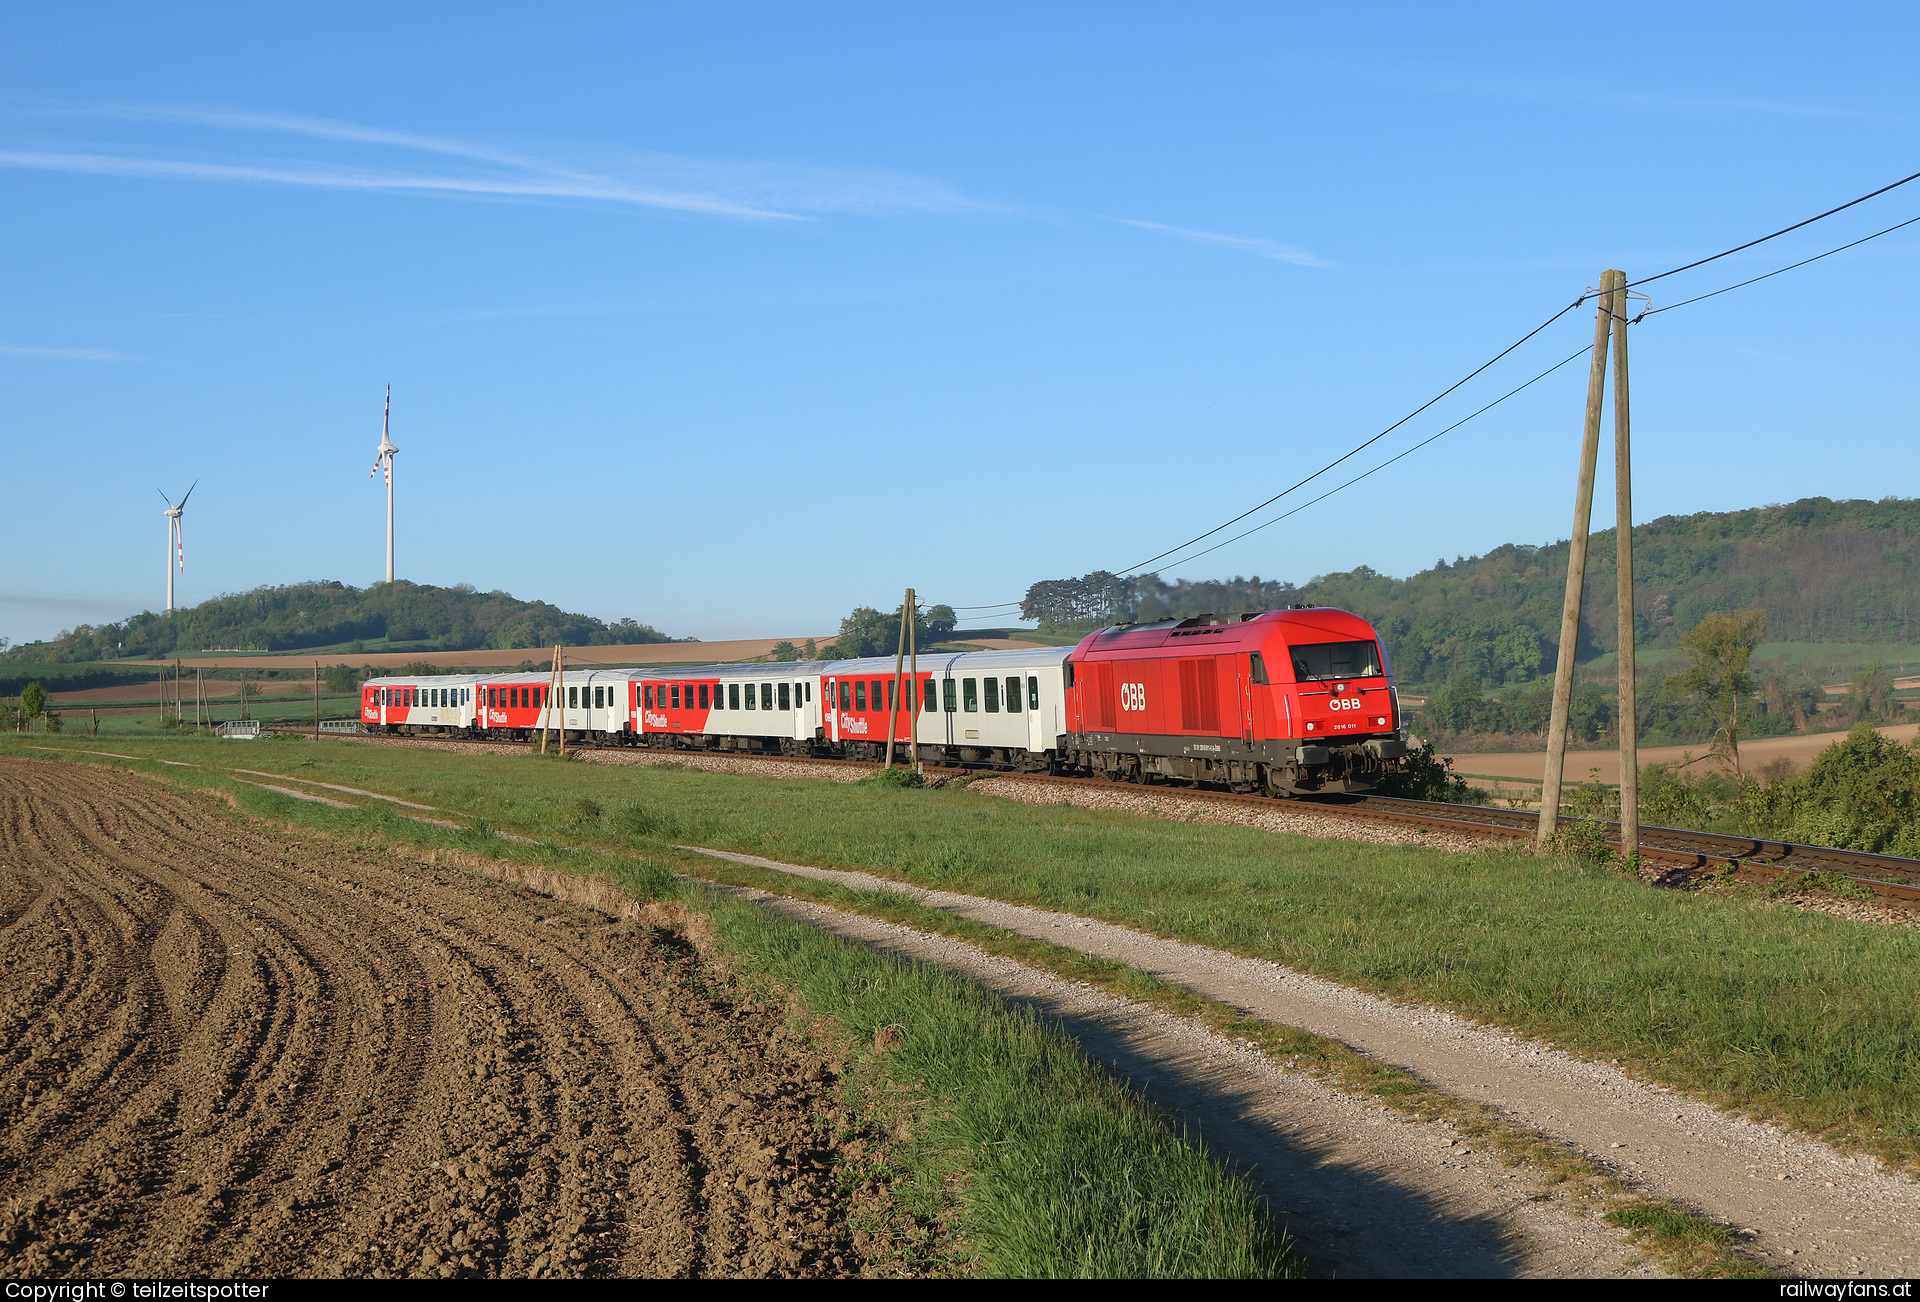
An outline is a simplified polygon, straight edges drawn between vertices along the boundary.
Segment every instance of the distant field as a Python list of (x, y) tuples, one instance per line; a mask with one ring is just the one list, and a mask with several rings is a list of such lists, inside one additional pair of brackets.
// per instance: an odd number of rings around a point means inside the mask
[[(1754, 653), (1754, 665), (1763, 668), (1785, 668), (1819, 676), (1833, 669), (1848, 671), (1882, 663), (1894, 675), (1920, 673), (1920, 646), (1896, 644), (1795, 643), (1773, 642), (1759, 644)], [(1686, 656), (1675, 648), (1640, 648), (1635, 659), (1643, 665), (1669, 668), (1674, 673), (1685, 667)], [(1617, 653), (1609, 652), (1581, 665), (1582, 675), (1616, 674)]]
[[(1830, 732), (1806, 733), (1742, 741), (1740, 750), (1743, 768), (1751, 770), (1784, 756), (1803, 768), (1816, 754), (1846, 737), (1845, 727)], [(1523, 779), (1538, 783), (1543, 779), (1545, 759), (1544, 740), (1540, 750), (1525, 752), (1458, 753), (1451, 756), (1455, 772), (1463, 775)], [(1592, 770), (1599, 769), (1598, 780), (1611, 786), (1619, 783), (1618, 749), (1567, 751), (1564, 772), (1569, 783), (1587, 781)], [(1637, 753), (1641, 765), (1680, 762), (1689, 754), (1698, 761), (1708, 753), (1706, 743), (1691, 746), (1641, 747)], [(1920, 732), (1920, 724), (1904, 724), (1877, 728), (1881, 734), (1903, 745)]]

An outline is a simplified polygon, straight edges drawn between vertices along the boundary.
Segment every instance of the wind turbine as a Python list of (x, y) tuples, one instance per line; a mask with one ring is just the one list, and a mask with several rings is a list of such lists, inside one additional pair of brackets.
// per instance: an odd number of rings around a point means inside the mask
[(171, 613), (174, 608), (175, 569), (176, 559), (180, 570), (184, 571), (184, 552), (182, 528), (182, 516), (186, 502), (197, 485), (197, 479), (177, 505), (171, 502), (162, 491), (158, 490), (168, 506), (164, 514), (168, 520), (167, 569), (167, 591), (166, 612)]
[(393, 455), (399, 450), (391, 443), (388, 432), (390, 420), (391, 388), (390, 383), (387, 389), (385, 409), (383, 413), (383, 429), (381, 442), (377, 452), (376, 462), (370, 477), (378, 476), (384, 468), (387, 488), (386, 580), (390, 584), (394, 581)]

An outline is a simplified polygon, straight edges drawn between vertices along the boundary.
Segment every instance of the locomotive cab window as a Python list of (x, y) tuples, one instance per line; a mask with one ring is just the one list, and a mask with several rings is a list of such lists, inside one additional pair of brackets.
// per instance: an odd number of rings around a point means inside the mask
[(1290, 648), (1296, 680), (1303, 683), (1378, 676), (1382, 674), (1376, 643), (1369, 640), (1294, 646)]
[(1267, 685), (1269, 681), (1261, 652), (1253, 652), (1250, 656), (1251, 683), (1259, 685)]

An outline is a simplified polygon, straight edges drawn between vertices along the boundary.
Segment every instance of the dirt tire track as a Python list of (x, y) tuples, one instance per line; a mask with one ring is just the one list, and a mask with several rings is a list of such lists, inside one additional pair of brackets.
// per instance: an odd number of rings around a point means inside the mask
[(612, 925), (602, 916), (443, 868), (333, 850), (233, 824), (186, 797), (108, 770), (37, 761), (0, 761), (0, 1239), (0, 1275), (527, 1276), (855, 1275), (872, 1270), (854, 1249), (836, 1169), (831, 1065), (788, 1032), (781, 1014), (729, 989), (680, 936)]

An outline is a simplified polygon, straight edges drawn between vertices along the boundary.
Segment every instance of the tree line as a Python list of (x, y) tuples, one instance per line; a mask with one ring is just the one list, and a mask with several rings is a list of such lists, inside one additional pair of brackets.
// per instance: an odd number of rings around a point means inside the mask
[[(1661, 518), (1634, 528), (1637, 599), (1633, 616), (1638, 645), (1669, 649), (1713, 612), (1764, 609), (1776, 641), (1823, 643), (1920, 643), (1920, 499), (1887, 498), (1877, 502), (1810, 498), (1785, 505)], [(1375, 625), (1401, 682), (1443, 684), (1465, 675), (1491, 687), (1526, 683), (1552, 670), (1570, 547), (1565, 541), (1544, 545), (1510, 543), (1481, 556), (1444, 559), (1408, 578), (1396, 579), (1368, 567), (1317, 576), (1304, 583), (1258, 578), (1166, 581), (1157, 574), (1124, 577), (1100, 570), (1077, 578), (1043, 580), (1030, 586), (1020, 614), (1052, 632), (1083, 631), (1109, 623), (1267, 610), (1293, 605), (1336, 606), (1356, 612)], [(1615, 537), (1607, 529), (1593, 535), (1577, 655), (1584, 662), (1615, 649)]]
[(78, 626), (52, 639), (15, 645), (0, 655), (0, 663), (78, 663), (132, 657), (156, 659), (212, 648), (278, 651), (380, 641), (417, 650), (528, 649), (554, 645), (607, 645), (667, 642), (677, 640), (630, 618), (609, 622), (559, 609), (545, 602), (520, 600), (501, 590), (483, 593), (466, 584), (443, 587), (399, 581), (358, 588), (335, 581), (315, 581), (227, 594), (169, 614), (141, 613), (114, 624)]

